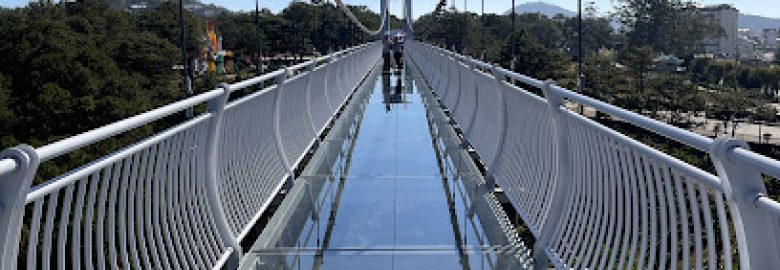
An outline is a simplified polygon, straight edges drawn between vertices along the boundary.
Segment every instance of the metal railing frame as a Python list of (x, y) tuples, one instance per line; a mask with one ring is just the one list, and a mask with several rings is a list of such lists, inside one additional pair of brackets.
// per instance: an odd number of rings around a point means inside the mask
[[(372, 42), (350, 48), (303, 63), (232, 84), (222, 83), (215, 89), (96, 129), (37, 148), (22, 145), (4, 150), (0, 154), (0, 218), (0, 269), (15, 269), (21, 241), (21, 231), (25, 217), (25, 207), (34, 201), (39, 209), (43, 198), (72, 184), (128, 157), (132, 152), (164, 140), (200, 123), (208, 125), (205, 162), (207, 203), (212, 216), (215, 229), (226, 250), (214, 261), (208, 262), (216, 269), (237, 269), (242, 252), (239, 242), (246, 234), (247, 228), (238, 236), (228, 223), (220, 192), (219, 165), (220, 141), (224, 140), (220, 135), (224, 120), (226, 107), (241, 100), (227, 102), (230, 94), (243, 89), (260, 85), (272, 79), (276, 81), (279, 91), (283, 90), (289, 74), (298, 73), (302, 76), (312, 74), (320, 62), (324, 65), (323, 69), (330, 75), (339, 75), (344, 87), (353, 87), (349, 89), (329, 89), (325, 86), (318, 86), (323, 92), (329, 107), (333, 101), (327, 101), (328, 91), (341, 91), (347, 96), (379, 59), (379, 43)], [(36, 186), (32, 185), (39, 164), (139, 127), (146, 125), (204, 103), (209, 107), (205, 113), (112, 154)], [(95, 195), (97, 182), (90, 186), (90, 201)], [(309, 95), (314, 84), (307, 82), (305, 92)], [(289, 170), (298, 165), (299, 161), (285, 164)], [(305, 125), (315, 128), (310, 114)], [(257, 213), (246, 227), (252, 226), (261, 213)], [(77, 209), (87, 195), (81, 191)], [(90, 227), (91, 216), (85, 221), (76, 221)], [(59, 229), (59, 233), (66, 236), (71, 233)], [(335, 64), (339, 64), (342, 70), (330, 68)], [(58, 265), (63, 268), (66, 262), (62, 259)], [(92, 249), (91, 243), (84, 243), (87, 248)], [(342, 106), (347, 98), (335, 105)], [(340, 107), (335, 107), (332, 119)], [(66, 240), (59, 239), (63, 248)], [(80, 252), (76, 246), (72, 252)], [(314, 143), (320, 134), (315, 134)], [(261, 92), (272, 91), (264, 88)], [(69, 254), (75, 257), (81, 254)], [(277, 131), (276, 140), (280, 139)], [(317, 130), (322, 132), (326, 127)], [(84, 190), (84, 182), (80, 190)], [(50, 258), (43, 258), (44, 262)]]
[[(547, 267), (544, 261), (550, 260), (557, 267), (563, 267), (565, 263), (555, 256), (554, 247), (549, 246), (549, 241), (561, 234), (560, 218), (565, 203), (564, 198), (572, 183), (568, 183), (572, 177), (566, 174), (571, 172), (567, 137), (572, 135), (560, 114), (585, 119), (563, 106), (566, 100), (588, 106), (646, 130), (692, 147), (709, 154), (716, 167), (717, 175), (713, 175), (639, 143), (632, 141), (623, 135), (627, 143), (633, 143), (641, 151), (649, 153), (688, 176), (693, 176), (700, 182), (725, 195), (734, 227), (741, 269), (768, 269), (780, 266), (780, 203), (769, 198), (761, 174), (780, 179), (780, 162), (751, 151), (746, 143), (735, 139), (722, 137), (714, 140), (583, 95), (555, 85), (553, 81), (544, 81), (510, 71), (495, 64), (490, 64), (438, 47), (415, 41), (408, 49), (421, 51), (407, 53), (422, 59), (413, 59), (424, 69), (447, 76), (446, 66), (464, 63), (474, 72), (490, 72), (500, 81), (516, 81), (542, 90), (545, 99), (550, 108), (550, 113), (554, 115), (555, 137), (549, 139), (556, 144), (558, 173), (551, 206), (539, 231), (532, 229), (537, 239), (535, 259), (542, 261), (536, 266), (539, 270)], [(445, 79), (452, 80), (458, 78), (444, 78), (440, 76), (432, 81), (434, 87), (447, 87)], [(602, 126), (605, 132), (618, 133)]]

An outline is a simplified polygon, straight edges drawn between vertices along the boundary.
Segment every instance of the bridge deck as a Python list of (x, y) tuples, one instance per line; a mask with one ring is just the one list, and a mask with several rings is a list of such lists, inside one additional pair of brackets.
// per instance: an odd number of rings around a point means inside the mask
[(409, 72), (399, 75), (378, 74), (375, 70), (359, 90), (304, 172), (289, 193), (242, 264), (245, 269), (464, 269), (515, 269), (518, 262), (510, 252), (496, 250), (495, 246), (504, 247), (511, 238), (499, 224), (506, 223), (506, 217), (494, 196), (478, 192), (482, 181), (472, 165), (465, 162), (463, 151), (444, 151), (456, 140), (437, 131), (436, 119), (425, 110), (439, 107), (426, 106), (424, 96)]

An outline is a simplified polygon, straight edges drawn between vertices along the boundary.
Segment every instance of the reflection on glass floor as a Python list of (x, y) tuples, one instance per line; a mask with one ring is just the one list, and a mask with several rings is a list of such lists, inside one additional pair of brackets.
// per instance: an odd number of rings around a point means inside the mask
[(380, 74), (375, 70), (357, 92), (303, 173), (292, 188), (242, 263), (242, 269), (517, 269), (529, 266), (516, 255), (526, 251), (495, 197), (486, 191), (483, 180), (465, 152), (461, 150), (457, 139), (427, 90), (418, 91), (416, 82), (408, 71), (401, 74)]

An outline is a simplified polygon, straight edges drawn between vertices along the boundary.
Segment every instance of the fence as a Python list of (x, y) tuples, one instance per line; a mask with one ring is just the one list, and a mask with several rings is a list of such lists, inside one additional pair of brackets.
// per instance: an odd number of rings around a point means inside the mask
[[(751, 152), (745, 143), (728, 138), (710, 139), (578, 94), (557, 86), (551, 81), (541, 81), (422, 43), (410, 42), (407, 51), (465, 136), (464, 140), (476, 150), (491, 176), (504, 191), (536, 238), (536, 268), (546, 268), (547, 260), (558, 268), (725, 268), (770, 269), (780, 265), (780, 205), (767, 197), (762, 176), (780, 178), (780, 162)], [(589, 106), (651, 132), (667, 137), (707, 153), (715, 164), (717, 176), (672, 157), (569, 110), (563, 104), (565, 100)], [(543, 90), (544, 99), (509, 82), (516, 81)]]
[[(233, 84), (223, 84), (214, 90), (39, 148), (20, 146), (2, 151), (0, 166), (0, 269), (16, 269), (20, 261), (28, 268), (89, 269), (145, 268), (149, 269), (236, 268), (242, 252), (238, 243), (245, 237), (301, 160), (355, 88), (378, 60), (381, 46), (375, 42), (342, 51), (292, 67)], [(31, 187), (38, 164), (203, 103), (209, 104), (206, 112), (180, 124), (37, 186)], [(259, 86), (274, 79), (275, 85), (228, 103), (229, 95), (238, 90)], [(26, 257), (17, 259), (20, 249), (26, 250)]]

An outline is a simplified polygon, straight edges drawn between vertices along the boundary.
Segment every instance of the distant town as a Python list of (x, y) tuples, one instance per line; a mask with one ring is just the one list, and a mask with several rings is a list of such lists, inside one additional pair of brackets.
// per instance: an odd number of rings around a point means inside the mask
[(739, 59), (739, 62), (758, 65), (771, 63), (775, 58), (775, 52), (779, 43), (778, 36), (779, 28), (765, 28), (760, 32), (756, 32), (748, 28), (739, 28), (738, 24), (739, 14), (739, 10), (732, 6), (725, 4), (720, 5), (702, 6), (698, 10), (701, 14), (720, 25), (724, 31), (723, 35), (718, 38), (709, 38), (703, 42), (704, 51), (710, 57), (718, 59)]

